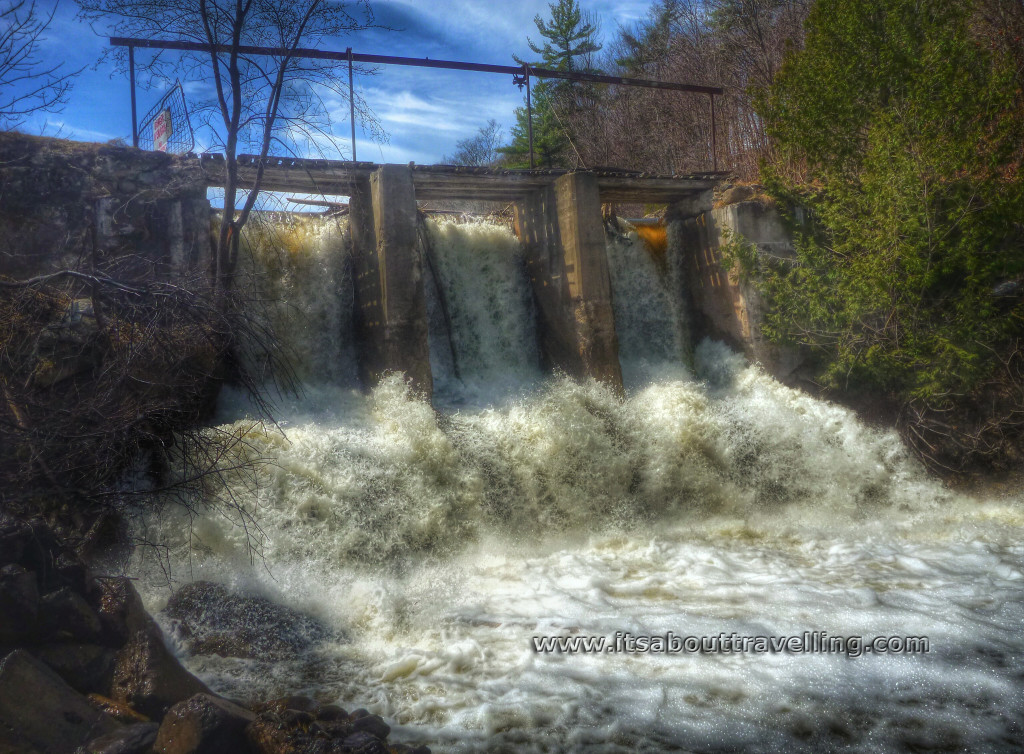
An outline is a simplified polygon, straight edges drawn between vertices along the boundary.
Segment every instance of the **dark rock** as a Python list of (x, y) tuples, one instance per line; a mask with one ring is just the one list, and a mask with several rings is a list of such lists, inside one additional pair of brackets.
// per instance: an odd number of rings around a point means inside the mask
[[(145, 621), (140, 618), (139, 611), (145, 612), (137, 593), (129, 580), (125, 578), (102, 578), (100, 582), (100, 595), (98, 613), (102, 628), (104, 642), (112, 646), (119, 647), (127, 641), (129, 634), (144, 627)], [(133, 620), (133, 625), (128, 625), (129, 618)]]
[(181, 637), (190, 643), (190, 650), (195, 654), (214, 654), (224, 656), (275, 660), (292, 657), (330, 636), (330, 632), (315, 619), (262, 597), (231, 594), (224, 586), (207, 582), (196, 582), (183, 587), (173, 595), (163, 613), (174, 620)]
[(26, 543), (30, 536), (30, 530), (26, 524), (5, 518), (0, 518), (0, 566), (19, 563), (23, 555)]
[(749, 200), (757, 194), (755, 187), (739, 185), (733, 186), (723, 191), (720, 196), (720, 203), (724, 205), (733, 204)]
[(388, 754), (388, 749), (381, 739), (371, 734), (364, 731), (359, 731), (345, 738), (343, 742), (343, 751), (353, 754)]
[(145, 610), (135, 589), (127, 579), (110, 579), (105, 583), (100, 608), (100, 617), (110, 631), (127, 633), (127, 640), (117, 655), (110, 697), (123, 702), (151, 718), (160, 718), (172, 706), (197, 694), (209, 693), (209, 689), (185, 669), (165, 645), (161, 630)]
[(208, 693), (209, 689), (187, 671), (165, 645), (159, 627), (154, 622), (133, 634), (117, 656), (111, 690), (113, 699), (125, 702), (140, 712), (154, 718), (159, 718), (172, 706), (196, 694)]
[(126, 704), (109, 698), (100, 694), (92, 693), (87, 696), (90, 703), (97, 709), (119, 721), (128, 724), (142, 722), (150, 722), (150, 718), (136, 711)]
[(124, 726), (116, 732), (102, 736), (90, 742), (78, 750), (78, 754), (149, 754), (156, 740), (159, 727), (158, 723), (144, 722)]
[(304, 751), (303, 747), (307, 739), (288, 730), (280, 723), (275, 722), (267, 716), (262, 716), (245, 728), (246, 737), (252, 749), (260, 754), (297, 754)]
[(307, 727), (316, 720), (315, 716), (308, 712), (291, 709), (287, 709), (281, 716), (282, 721), (289, 726)]
[(50, 528), (37, 521), (9, 524), (7, 544), (20, 552), (16, 562), (35, 573), (40, 593), (44, 594), (63, 585), (60, 581), (56, 566), (56, 559), (63, 550)]
[(35, 656), (60, 675), (62, 679), (77, 691), (84, 694), (95, 693), (105, 694), (109, 692), (113, 674), (116, 654), (114, 649), (93, 644), (46, 644), (32, 651)]
[(284, 709), (305, 712), (310, 714), (316, 718), (320, 709), (320, 704), (315, 700), (307, 696), (293, 695), (280, 700)]
[(0, 663), (0, 752), (41, 752), (47, 754), (71, 754), (81, 745), (99, 736), (115, 732), (121, 725), (93, 708), (85, 698), (70, 687), (53, 671), (22, 649), (7, 655)]
[(255, 721), (255, 715), (250, 711), (209, 694), (198, 694), (185, 701), (177, 704), (169, 710), (160, 726), (153, 751), (163, 754), (222, 754), (227, 752), (241, 754), (252, 750), (245, 733), (247, 725)]
[(59, 582), (70, 587), (75, 592), (88, 598), (96, 590), (96, 585), (92, 578), (88, 568), (80, 558), (69, 552), (63, 552), (56, 557), (54, 564), (57, 578)]
[(379, 715), (368, 715), (363, 717), (352, 719), (353, 728), (358, 732), (367, 732), (382, 740), (386, 739), (389, 734), (391, 729)]
[(34, 634), (39, 607), (39, 597), (35, 575), (22, 566), (11, 563), (0, 568), (0, 644), (14, 644)]
[(100, 637), (101, 627), (100, 619), (81, 595), (73, 591), (71, 587), (63, 587), (55, 592), (46, 595), (41, 599), (37, 626), (42, 637), (66, 640), (91, 641)]
[(317, 715), (318, 719), (325, 721), (348, 720), (350, 714), (340, 706), (331, 704), (321, 706)]

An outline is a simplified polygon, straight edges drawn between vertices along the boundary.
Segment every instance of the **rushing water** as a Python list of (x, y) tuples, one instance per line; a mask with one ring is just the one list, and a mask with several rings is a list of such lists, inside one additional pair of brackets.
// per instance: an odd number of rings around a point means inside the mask
[[(327, 294), (350, 298), (335, 231), (304, 229), (292, 250), (259, 248), (256, 260), (295, 348), (305, 359), (306, 396), (282, 408), (283, 432), (244, 421), (245, 405), (227, 395), (220, 406), (226, 425), (246, 432), (252, 449), (272, 459), (256, 495), (240, 484), (236, 493), (262, 525), (261, 558), (251, 562), (247, 534), (232, 517), (211, 511), (188, 529), (184, 516), (170, 511), (150, 526), (168, 544), (175, 578), (218, 581), (308, 611), (341, 635), (296, 660), (273, 662), (188, 656), (189, 667), (226, 695), (252, 697), (304, 690), (350, 707), (365, 706), (439, 751), (1015, 751), (1024, 743), (1024, 577), (1024, 511), (1020, 499), (975, 501), (951, 493), (921, 472), (892, 433), (866, 428), (850, 412), (786, 388), (717, 343), (700, 343), (687, 366), (683, 306), (634, 237), (610, 241), (609, 252), (628, 393), (622, 400), (601, 386), (540, 377), (531, 304), (512, 236), (497, 227), (431, 225), (437, 297), (445, 296), (448, 322), (431, 327), (434, 367), (447, 408), (437, 413), (393, 376), (364, 396), (348, 380), (345, 309)], [(533, 637), (613, 637), (618, 633), (685, 637), (802, 635), (928, 637), (929, 653), (538, 653)], [(168, 594), (160, 570), (140, 564), (149, 606), (157, 611)]]

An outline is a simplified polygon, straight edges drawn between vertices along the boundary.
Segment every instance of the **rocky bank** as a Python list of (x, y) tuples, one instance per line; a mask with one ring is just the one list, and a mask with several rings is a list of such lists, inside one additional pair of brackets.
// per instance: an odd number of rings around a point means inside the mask
[[(383, 719), (362, 709), (352, 712), (305, 697), (292, 696), (248, 706), (218, 696), (179, 663), (128, 577), (97, 575), (42, 523), (18, 521), (0, 513), (0, 753), (5, 754), (334, 754), (429, 754), (429, 748), (387, 743), (390, 728)], [(205, 644), (223, 651), (274, 655), (317, 633), (305, 616), (295, 616), (263, 599), (231, 596), (213, 584), (187, 586), (171, 604), (180, 625)], [(254, 616), (261, 629), (250, 636), (231, 633), (241, 616)]]

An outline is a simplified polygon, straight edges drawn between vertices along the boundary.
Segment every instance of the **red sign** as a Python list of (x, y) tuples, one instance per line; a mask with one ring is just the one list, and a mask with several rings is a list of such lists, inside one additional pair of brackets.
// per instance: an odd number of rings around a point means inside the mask
[(164, 109), (158, 114), (153, 123), (153, 135), (154, 149), (158, 151), (167, 152), (169, 138), (172, 132), (172, 128), (171, 113), (169, 109)]

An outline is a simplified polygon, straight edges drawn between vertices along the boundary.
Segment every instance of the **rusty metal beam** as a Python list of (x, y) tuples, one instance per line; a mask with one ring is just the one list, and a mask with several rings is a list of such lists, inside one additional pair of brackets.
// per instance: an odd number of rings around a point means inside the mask
[[(415, 58), (321, 50), (306, 48), (293, 49), (255, 46), (240, 46), (236, 51), (243, 55), (289, 56), (340, 62), (350, 61), (364, 63), (421, 67), (517, 75), (523, 73), (524, 67), (419, 58)], [(576, 72), (560, 71), (530, 66), (526, 66), (530, 75), (540, 78), (555, 78), (568, 80), (709, 94), (722, 94), (724, 90), (720, 87), (659, 81)], [(112, 37), (108, 39), (112, 46), (203, 52), (231, 53), (231, 47), (226, 45), (213, 46), (203, 43), (176, 40), (170, 41), (135, 38)]]

